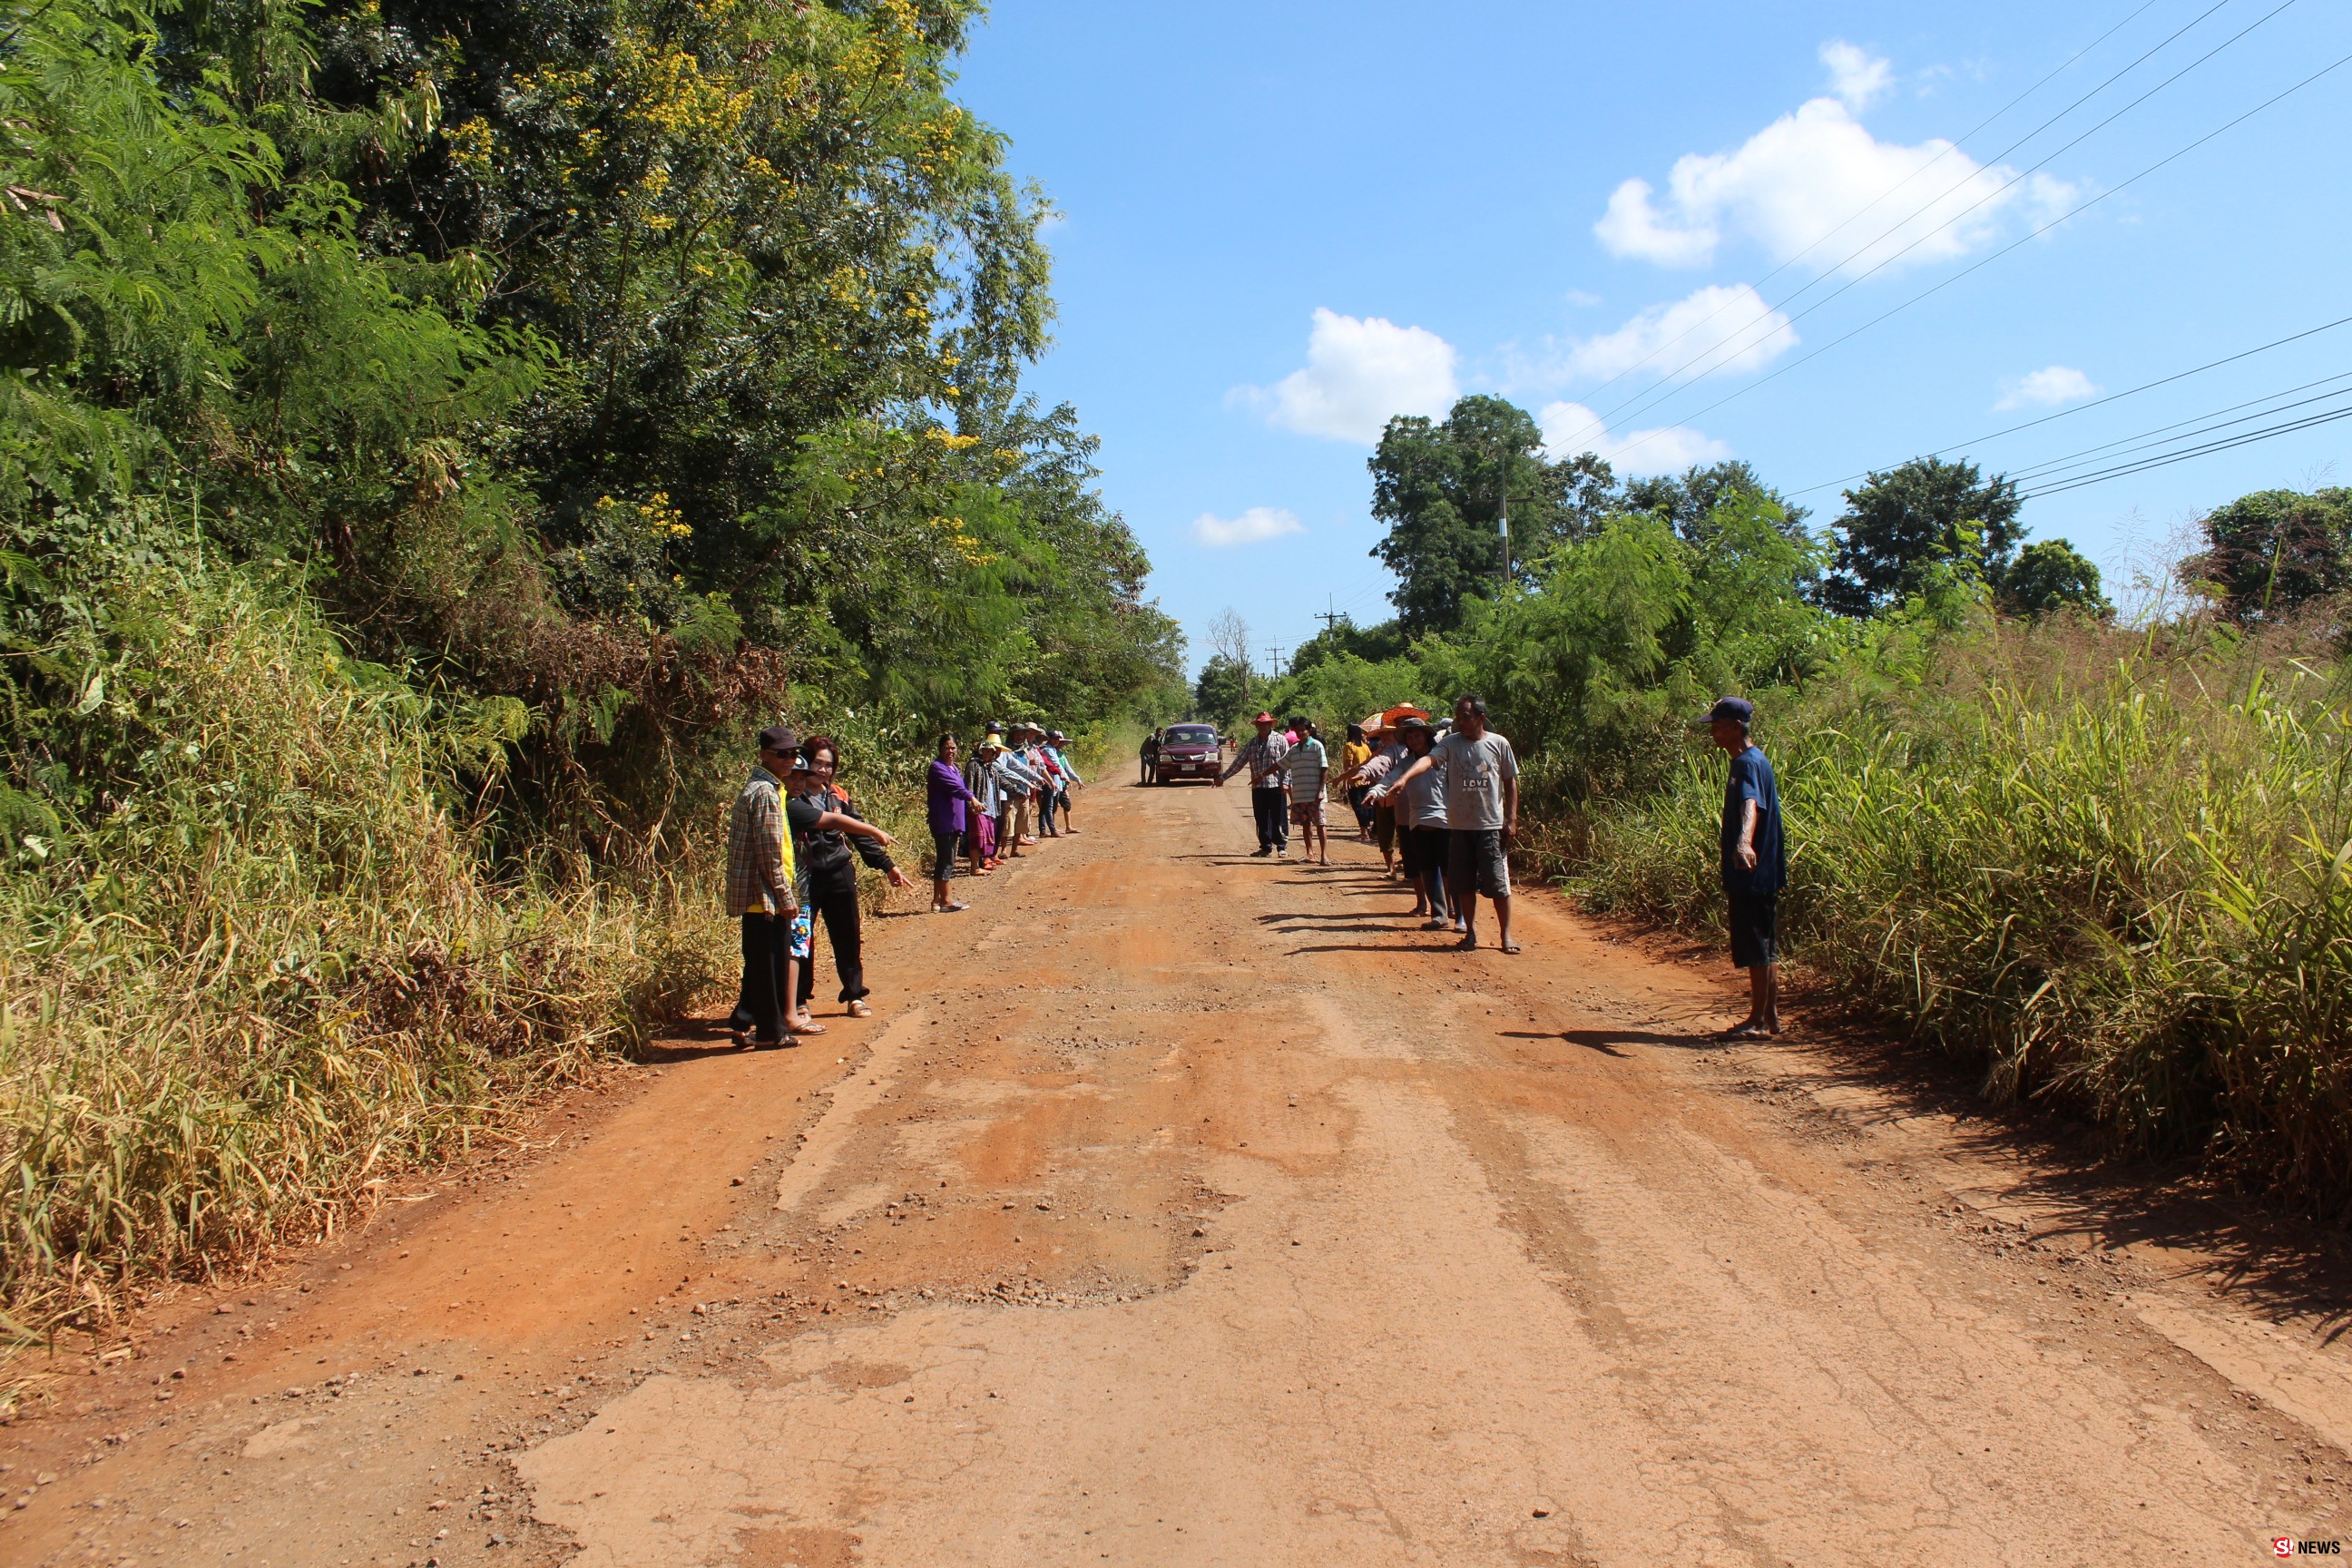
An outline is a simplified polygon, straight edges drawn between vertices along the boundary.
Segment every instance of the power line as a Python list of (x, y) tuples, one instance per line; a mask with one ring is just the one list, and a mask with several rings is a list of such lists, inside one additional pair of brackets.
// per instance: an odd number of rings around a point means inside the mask
[(2099, 483), (2309, 428), (2352, 418), (2352, 406), (2347, 406), (2158, 457), (2140, 460), (2089, 474), (2075, 476), (2063, 482), (2025, 493), (2023, 499), (2040, 499)]
[[(2003, 477), (2021, 482), (2048, 480), (2068, 469), (2099, 458), (2099, 453), (2121, 454), (2176, 443), (2343, 396), (2348, 389), (2336, 384), (2333, 390), (2291, 402), (2279, 401), (2296, 393), (2352, 379), (2352, 371), (2338, 374), (2101, 444), (2034, 465)], [(2219, 416), (2259, 405), (2270, 405), (2231, 420)]]
[[(2147, 1), (2015, 97), (1947, 146), (1927, 163), (1915, 170), (1797, 253), (1783, 260), (1758, 280), (1757, 289), (1768, 283), (1933, 168), (1975, 135), (1995, 122), (2153, 5), (2157, 0)], [(2217, 0), (2217, 4), (2107, 78), (2044, 122), (1986, 161), (1979, 167), (1994, 163), (2113, 83), (2231, 1)], [(1710, 322), (1730, 307), (1727, 302), (1592, 389), (1586, 396), (1597, 395)], [(1801, 289), (1781, 303), (1795, 300), (1805, 290)], [(1943, 194), (1948, 195), (1960, 187), (1956, 184)], [(1836, 269), (1834, 266), (1824, 270), (1824, 276)]]
[[(1803, 319), (1833, 301), (1844, 293), (1895, 262), (1936, 236), (1955, 226), (1982, 206), (2013, 188), (2024, 180), (2046, 166), (2058, 157), (2084, 141), (2179, 79), (2189, 72), (2205, 63), (2294, 5), (2298, 0), (2282, 0), (2282, 3), (2252, 22), (2167, 78), (2071, 140), (2044, 155), (2040, 161), (2015, 174), (2010, 179), (1943, 223), (1914, 238), (1911, 242), (1891, 255), (1883, 258), (1863, 272), (1848, 279), (1829, 294), (1812, 302), (1792, 316), (1783, 319), (1779, 324), (1772, 327), (1774, 332), (1784, 330), (1795, 321)], [(1750, 331), (1759, 324), (1769, 324), (1783, 306), (1792, 302), (1822, 279), (1817, 279), (1787, 297), (1780, 305), (1769, 307), (1764, 316), (1742, 328), (1725, 342), (1705, 351), (1666, 374), (1662, 379), (1669, 383), (1711, 355), (1722, 354), (1715, 363), (1699, 371), (1696, 380), (1720, 368), (1738, 354), (1751, 351), (1763, 340), (1743, 342), (1738, 341), (1740, 334)], [(1679, 389), (1670, 384), (1650, 395), (1639, 394), (1605, 414), (1595, 416), (1594, 427), (1605, 427), (1608, 422), (1623, 415), (1627, 417), (1634, 417), (1675, 395)], [(1841, 267), (1867, 252), (1871, 247), (1896, 233), (1902, 226), (1897, 224), (1840, 261), (1836, 266)], [(2209, 16), (2220, 8), (2218, 5), (2196, 19), (2201, 21), (2204, 16)], [(1832, 268), (1823, 274), (1824, 278), (1833, 274), (1836, 268)], [(2035, 235), (2047, 231), (2051, 225), (2035, 231)], [(2014, 245), (1994, 255), (2006, 254), (2008, 249), (2014, 249)], [(2138, 62), (2135, 60), (2134, 65), (2124, 68), (2126, 71), (2136, 67)], [(1647, 402), (1639, 402), (1645, 395), (1649, 398)], [(1638, 401), (1641, 405), (1637, 407), (1631, 406)], [(2066, 216), (2070, 217), (2075, 215), (2071, 211)], [(2078, 212), (2084, 209), (2078, 206), (2074, 211)], [(2221, 0), (2221, 4), (2227, 4), (2229, 0)], [(2095, 200), (2103, 198), (2110, 191)], [(2095, 93), (2102, 89), (2094, 89)], [(2166, 46), (2158, 45), (2158, 49)], [(2028, 238), (2035, 237), (2029, 234)], [(1953, 190), (1960, 188), (1956, 185)]]
[[(2352, 322), (2352, 316), (2346, 316), (2119, 392), (1940, 448), (1919, 456), (1937, 457), (2084, 413), (2331, 330)], [(1866, 470), (1786, 493), (1793, 497), (1844, 486), (1876, 470)]]
[[(1804, 355), (1684, 417), (1693, 420), (1753, 392), (1929, 298), (2094, 206), (2112, 197), (2227, 132), (2352, 61), (2352, 54), (2338, 58), (2123, 181), (2082, 202), (2064, 214)], [(1653, 431), (1618, 449), (1620, 455), (1654, 438), (1660, 431)]]

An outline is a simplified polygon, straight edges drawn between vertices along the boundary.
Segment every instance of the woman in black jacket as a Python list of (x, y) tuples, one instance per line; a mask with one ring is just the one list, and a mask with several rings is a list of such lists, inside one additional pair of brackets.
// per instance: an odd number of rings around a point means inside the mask
[[(839, 747), (829, 736), (812, 736), (803, 746), (807, 782), (805, 791), (786, 803), (786, 816), (793, 838), (803, 900), (823, 920), (841, 984), (839, 999), (850, 1016), (870, 1016), (863, 974), (861, 919), (857, 893), (857, 863), (860, 859), (886, 875), (895, 888), (911, 887), (911, 879), (893, 863), (886, 849), (894, 841), (889, 834), (860, 818), (848, 796), (835, 787)], [(814, 952), (798, 965), (796, 1011), (804, 1018), (814, 989)]]

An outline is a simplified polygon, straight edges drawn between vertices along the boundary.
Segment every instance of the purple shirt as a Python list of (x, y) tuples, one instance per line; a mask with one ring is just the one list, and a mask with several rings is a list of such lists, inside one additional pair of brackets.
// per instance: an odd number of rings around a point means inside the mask
[(977, 805), (977, 800), (964, 782), (960, 771), (953, 765), (935, 758), (929, 769), (927, 780), (929, 826), (934, 834), (961, 833), (968, 829), (967, 803)]

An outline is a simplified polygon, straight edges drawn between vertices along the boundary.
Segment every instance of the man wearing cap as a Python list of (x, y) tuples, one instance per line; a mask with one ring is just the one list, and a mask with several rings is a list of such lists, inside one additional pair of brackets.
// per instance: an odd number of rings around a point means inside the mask
[(1286, 858), (1288, 836), (1288, 794), (1280, 763), (1287, 750), (1287, 742), (1275, 731), (1275, 717), (1263, 710), (1253, 720), (1257, 737), (1242, 747), (1219, 782), (1247, 767), (1251, 776), (1253, 811), (1259, 845), (1254, 856)]
[(1777, 966), (1777, 898), (1786, 880), (1785, 843), (1775, 772), (1762, 750), (1751, 741), (1754, 706), (1745, 699), (1727, 696), (1717, 702), (1703, 721), (1715, 745), (1731, 756), (1720, 826), (1720, 875), (1727, 903), (1734, 966), (1748, 971), (1751, 995), (1750, 1016), (1724, 1033), (1727, 1039), (1779, 1036)]
[(797, 735), (782, 725), (763, 729), (758, 737), (759, 761), (730, 811), (726, 896), (729, 913), (740, 919), (743, 969), (742, 995), (754, 1042), (767, 1047), (792, 1043), (784, 1022), (792, 994), (788, 963), (790, 922), (800, 912), (789, 837), (785, 831), (781, 788), (800, 746)]

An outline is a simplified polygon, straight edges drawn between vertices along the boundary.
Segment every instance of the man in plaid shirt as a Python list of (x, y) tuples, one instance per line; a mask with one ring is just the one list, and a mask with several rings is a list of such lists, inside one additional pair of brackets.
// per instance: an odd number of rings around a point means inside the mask
[(1244, 746), (1219, 782), (1246, 768), (1251, 777), (1253, 811), (1259, 844), (1255, 857), (1286, 858), (1289, 822), (1288, 794), (1280, 764), (1289, 747), (1286, 739), (1276, 731), (1274, 715), (1263, 711), (1254, 720), (1257, 737)]
[(760, 761), (735, 800), (730, 814), (726, 890), (728, 913), (740, 918), (744, 971), (742, 995), (751, 1019), (756, 1045), (791, 1044), (783, 1018), (792, 993), (790, 930), (798, 909), (790, 837), (785, 829), (780, 787), (800, 743), (797, 736), (787, 728), (773, 725), (759, 734)]

